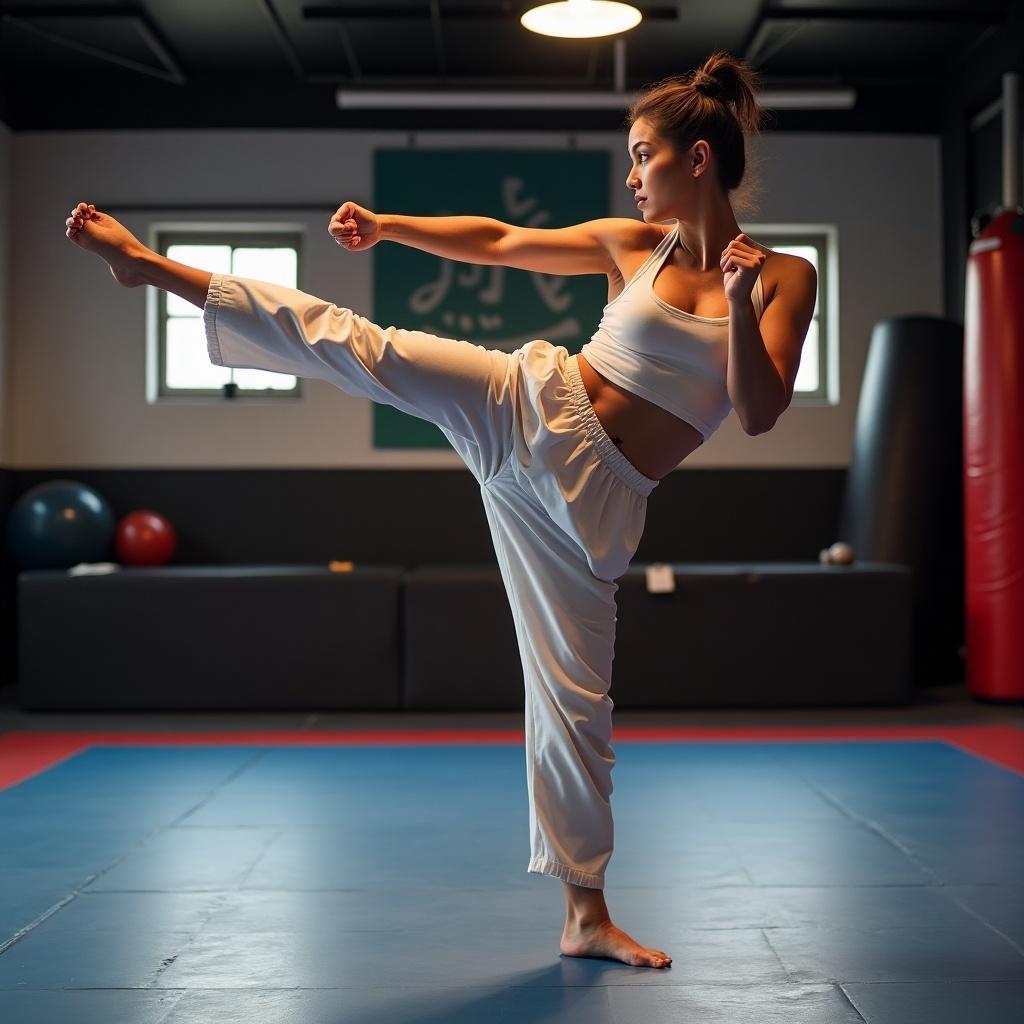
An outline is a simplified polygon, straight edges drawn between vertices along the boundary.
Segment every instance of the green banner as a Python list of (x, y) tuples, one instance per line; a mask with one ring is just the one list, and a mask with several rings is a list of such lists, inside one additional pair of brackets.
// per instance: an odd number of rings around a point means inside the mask
[[(576, 353), (594, 332), (607, 299), (607, 279), (601, 275), (561, 276), (447, 260), (402, 244), (387, 242), (374, 246), (372, 320), (383, 326), (419, 330), (445, 338), (456, 338), (510, 352), (539, 337)], [(558, 228), (608, 215), (610, 157), (607, 151), (562, 151), (499, 149), (434, 150), (382, 149), (374, 153), (374, 211), (415, 216), (485, 216), (525, 227)], [(434, 424), (375, 402), (372, 444), (378, 448), (445, 448), (451, 446)]]

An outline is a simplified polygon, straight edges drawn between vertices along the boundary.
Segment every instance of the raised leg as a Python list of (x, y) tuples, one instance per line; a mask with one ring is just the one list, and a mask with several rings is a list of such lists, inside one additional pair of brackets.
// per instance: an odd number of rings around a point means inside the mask
[(479, 482), (485, 482), (501, 466), (510, 451), (513, 416), (513, 361), (508, 353), (462, 340), (441, 338), (420, 331), (381, 327), (350, 309), (292, 288), (233, 275), (210, 273), (172, 261), (153, 252), (113, 218), (81, 202), (66, 221), (68, 239), (105, 260), (118, 283), (130, 287), (147, 284), (173, 292), (203, 310), (210, 359), (215, 365), (257, 369), (325, 380), (353, 397), (365, 397), (435, 424), (443, 432)]

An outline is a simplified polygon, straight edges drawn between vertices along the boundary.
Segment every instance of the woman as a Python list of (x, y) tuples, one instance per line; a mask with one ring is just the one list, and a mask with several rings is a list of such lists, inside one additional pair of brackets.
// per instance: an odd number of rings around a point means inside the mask
[[(351, 395), (368, 397), (437, 424), (478, 481), (514, 619), (524, 674), (531, 855), (527, 870), (560, 878), (566, 897), (566, 920), (560, 947), (565, 955), (605, 957), (640, 966), (667, 967), (672, 959), (661, 950), (643, 946), (612, 923), (602, 890), (613, 846), (610, 690), (618, 584), (640, 542), (650, 491), (735, 409), (747, 433), (767, 431), (788, 404), (815, 293), (813, 268), (805, 261), (769, 252), (739, 232), (728, 195), (744, 177), (744, 131), (759, 131), (754, 73), (720, 51), (686, 81), (670, 78), (642, 95), (629, 113), (630, 189), (635, 190), (644, 221), (609, 218), (556, 230), (518, 228), (489, 218), (379, 216), (350, 202), (340, 207), (327, 228), (339, 244), (359, 253), (388, 238), (447, 258), (561, 275), (603, 273), (609, 279), (609, 303), (597, 333), (577, 357), (541, 339), (508, 353), (461, 341), (376, 325), (348, 309), (289, 288), (183, 266), (150, 251), (115, 220), (82, 202), (66, 221), (68, 238), (105, 259), (120, 284), (162, 287), (203, 309), (210, 359), (217, 365), (254, 368), (328, 380)], [(774, 350), (770, 355), (757, 325), (765, 306), (774, 308)]]

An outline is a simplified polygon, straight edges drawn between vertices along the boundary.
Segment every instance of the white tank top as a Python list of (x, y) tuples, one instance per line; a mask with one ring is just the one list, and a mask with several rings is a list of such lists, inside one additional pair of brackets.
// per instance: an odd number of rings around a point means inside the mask
[[(617, 385), (665, 409), (697, 428), (705, 441), (715, 432), (732, 408), (727, 389), (727, 368), (729, 317), (703, 317), (681, 311), (665, 302), (654, 292), (654, 279), (678, 241), (678, 221), (614, 300), (606, 305), (596, 333), (580, 352), (594, 369)], [(751, 296), (758, 321), (763, 313), (763, 287), (759, 274)]]

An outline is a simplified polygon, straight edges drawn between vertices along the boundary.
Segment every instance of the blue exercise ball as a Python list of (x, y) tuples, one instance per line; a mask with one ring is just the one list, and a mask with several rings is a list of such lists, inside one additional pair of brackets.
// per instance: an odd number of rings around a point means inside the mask
[(36, 486), (20, 497), (11, 510), (7, 524), (7, 546), (20, 569), (69, 567), (81, 562), (108, 561), (115, 529), (114, 515), (106, 500), (93, 489), (79, 482), (68, 480), (54, 480)]

